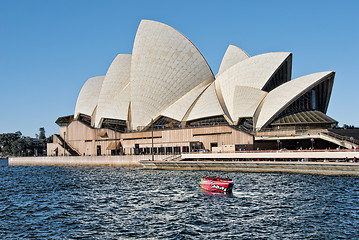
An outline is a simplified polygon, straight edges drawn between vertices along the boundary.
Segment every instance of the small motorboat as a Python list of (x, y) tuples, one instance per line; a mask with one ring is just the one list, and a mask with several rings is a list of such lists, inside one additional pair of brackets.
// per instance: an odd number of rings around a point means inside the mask
[(233, 180), (227, 177), (224, 178), (220, 177), (207, 177), (209, 176), (201, 178), (201, 188), (207, 191), (212, 192), (227, 193), (231, 193), (234, 185)]

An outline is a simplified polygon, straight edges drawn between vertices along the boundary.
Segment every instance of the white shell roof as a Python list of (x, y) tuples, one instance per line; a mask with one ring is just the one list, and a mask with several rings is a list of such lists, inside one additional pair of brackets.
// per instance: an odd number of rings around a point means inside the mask
[(222, 109), (218, 100), (214, 85), (214, 83), (212, 83), (203, 93), (196, 102), (186, 120), (186, 121), (190, 121), (202, 118), (214, 116), (224, 115), (224, 113)]
[(165, 110), (161, 115), (166, 116), (179, 121), (182, 121), (185, 116), (185, 115), (189, 110), (191, 106), (201, 93), (207, 88), (209, 84), (205, 83), (199, 85), (185, 95)]
[[(102, 120), (106, 118), (113, 119), (127, 120), (129, 107), (130, 99), (130, 83), (128, 83), (124, 89), (117, 95), (112, 99), (112, 104), (107, 107), (105, 112), (101, 117), (99, 124), (100, 125), (102, 124)], [(98, 109), (97, 112), (98, 114)]]
[(259, 105), (263, 99), (267, 94), (267, 92), (254, 88), (249, 87), (237, 86), (235, 88), (234, 95), (233, 104), (230, 111), (233, 113), (232, 119), (237, 123), (239, 118), (249, 117), (253, 117), (256, 110)]
[(237, 86), (254, 88), (260, 90), (264, 87), (267, 82), (275, 72), (281, 65), (291, 54), (286, 52), (278, 52), (274, 53), (270, 53), (258, 55), (247, 59), (240, 62), (234, 65), (218, 76), (216, 80), (216, 87), (219, 92), (220, 97), (220, 101), (224, 101), (221, 104), (226, 106), (231, 118), (234, 122), (238, 119), (234, 111), (235, 104), (234, 100), (235, 94), (234, 92)]
[(78, 97), (75, 108), (75, 109), (74, 115), (76, 119), (80, 113), (86, 115), (91, 116), (93, 112), (96, 107), (102, 84), (105, 77), (106, 76), (96, 76), (98, 77), (93, 77), (88, 79), (83, 86), (78, 96)]
[[(180, 121), (189, 121), (223, 115), (230, 124), (237, 124), (239, 118), (253, 117), (255, 129), (260, 129), (266, 126), (288, 106), (310, 89), (325, 80), (332, 72), (317, 73), (306, 76), (284, 83), (268, 93), (262, 89), (279, 69), (278, 76), (282, 73), (290, 79), (290, 73), (291, 61), (283, 66), (283, 70), (279, 68), (287, 59), (291, 60), (291, 54), (287, 52), (268, 53), (251, 57), (241, 49), (233, 45), (229, 46), (223, 58), (216, 80), (206, 61), (197, 48), (181, 33), (169, 26), (155, 21), (142, 20), (138, 28), (134, 43), (132, 55), (121, 54), (116, 57), (109, 68), (106, 76), (101, 76), (88, 79), (80, 91), (75, 108), (75, 119), (80, 113), (92, 116), (92, 123), (94, 127), (100, 127), (104, 118), (127, 120), (131, 123), (131, 129), (141, 129), (151, 123), (151, 119), (156, 119), (160, 116), (165, 116)], [(272, 89), (278, 80), (275, 76), (267, 89)], [(325, 101), (329, 101), (330, 94)], [(326, 90), (331, 91), (331, 87)]]
[(268, 124), (279, 114), (287, 107), (297, 99), (315, 86), (326, 80), (329, 75), (335, 73), (331, 71), (321, 72), (308, 75), (292, 80), (281, 85), (269, 92), (262, 102), (260, 107), (258, 109), (255, 117), (254, 126), (256, 129), (260, 129), (264, 127)]
[(233, 89), (233, 85), (253, 87), (253, 88), (262, 89), (270, 78), (281, 65), (292, 53), (286, 52), (274, 52), (272, 53), (268, 53), (255, 56), (242, 61), (234, 65), (217, 77), (216, 81), (221, 85), (221, 89), (225, 91), (229, 89)]
[[(131, 55), (125, 54), (118, 54), (109, 68), (107, 72), (104, 80), (102, 86), (99, 97), (95, 120), (95, 126), (100, 127), (102, 119), (109, 118), (127, 120), (129, 100), (130, 95), (129, 92), (130, 90), (129, 85), (130, 77)], [(126, 87), (126, 91), (124, 90)]]
[(132, 128), (143, 127), (149, 124), (152, 118), (156, 118), (169, 107), (201, 83), (209, 83), (214, 81), (214, 76), (206, 61), (196, 47), (184, 36), (170, 26), (155, 21), (143, 20), (140, 24), (135, 38), (132, 56), (131, 69), (131, 106)]
[(232, 66), (236, 64), (241, 61), (249, 58), (249, 55), (244, 51), (238, 47), (237, 47), (233, 45), (229, 45), (229, 46), (226, 51), (223, 58), (218, 72), (217, 75), (219, 75), (228, 69)]

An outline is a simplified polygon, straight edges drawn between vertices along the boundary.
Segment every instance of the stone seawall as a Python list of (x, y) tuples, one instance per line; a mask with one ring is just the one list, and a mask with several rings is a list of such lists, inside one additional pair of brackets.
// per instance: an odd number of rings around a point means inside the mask
[(258, 162), (252, 161), (141, 161), (141, 163), (145, 169), (179, 170), (198, 170), (221, 171), (236, 171), (259, 172), (277, 172), (298, 173), (313, 174), (336, 175), (359, 175), (359, 163), (329, 162), (272, 162), (262, 161)]
[[(143, 166), (139, 162), (142, 160), (149, 160), (152, 156), (144, 155), (124, 155), (119, 156), (68, 156), (64, 157), (60, 156), (56, 157), (19, 157), (9, 158), (8, 163), (11, 166), (19, 165), (24, 166), (29, 166), (33, 165), (42, 166), (118, 166), (139, 167)], [(160, 160), (165, 159), (168, 155), (155, 155), (155, 160)]]
[(355, 151), (329, 151), (317, 150), (315, 151), (255, 151), (251, 152), (249, 151), (245, 152), (227, 153), (219, 153), (187, 154), (182, 154), (181, 158), (184, 160), (224, 160), (222, 161), (231, 160), (253, 160), (255, 159), (265, 161), (271, 159), (281, 160), (285, 161), (302, 159), (306, 159), (319, 160), (317, 159), (336, 161), (334, 160), (339, 160), (343, 161), (347, 158), (352, 159), (355, 157), (359, 160), (359, 152)]
[(221, 171), (237, 171), (260, 172), (283, 172), (298, 173), (315, 174), (338, 175), (355, 175), (359, 176), (359, 163), (349, 162), (321, 162), (279, 161), (217, 161), (209, 160), (165, 161), (172, 157), (168, 155), (155, 155), (155, 161), (148, 161), (152, 156), (144, 155), (127, 155), (125, 156), (84, 156), (52, 157), (23, 157), (9, 158), (7, 163), (11, 166), (21, 165), (22, 166), (29, 166), (33, 165), (42, 166), (107, 166), (130, 167), (143, 167), (147, 169), (180, 170), (198, 170)]

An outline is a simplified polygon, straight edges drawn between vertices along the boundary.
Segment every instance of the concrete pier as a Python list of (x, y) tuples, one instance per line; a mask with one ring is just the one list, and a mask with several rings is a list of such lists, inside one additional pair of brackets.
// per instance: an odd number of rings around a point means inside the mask
[[(118, 156), (70, 156), (62, 157), (64, 156), (52, 157), (19, 157), (9, 158), (8, 163), (11, 166), (19, 165), (24, 166), (60, 166), (108, 166), (139, 167), (143, 166), (139, 162), (142, 160), (147, 160), (152, 156), (142, 155), (122, 155)], [(167, 155), (156, 155), (154, 160), (161, 160), (167, 157)]]
[(292, 162), (280, 161), (276, 162), (262, 161), (141, 161), (141, 163), (145, 169), (178, 170), (197, 170), (220, 171), (235, 171), (258, 172), (278, 172), (297, 173), (312, 174), (335, 175), (359, 175), (359, 163), (333, 162)]
[(359, 158), (359, 152), (355, 151), (341, 150), (343, 151), (322, 151), (317, 150), (315, 151), (251, 151), (231, 153), (202, 153), (192, 154), (194, 153), (186, 154), (182, 154), (181, 157), (184, 160), (270, 160), (300, 160), (302, 159), (315, 161), (318, 160), (327, 160), (334, 161), (336, 160), (343, 161), (348, 158), (348, 159)]
[(353, 151), (254, 151), (250, 152), (228, 153), (213, 153), (181, 154), (181, 161), (140, 161), (144, 168), (149, 169), (180, 170), (200, 170), (223, 171), (239, 171), (262, 172), (281, 172), (300, 173), (315, 174), (338, 175), (359, 175), (359, 163), (355, 162), (349, 162), (359, 158), (359, 152)]
[(304, 173), (317, 174), (340, 175), (359, 175), (359, 163), (355, 162), (351, 162), (354, 158), (359, 159), (359, 152), (351, 151), (259, 151), (251, 152), (229, 153), (205, 153), (174, 155), (154, 155), (154, 161), (151, 161), (151, 155), (132, 155), (110, 156), (82, 156), (50, 157), (23, 157), (9, 158), (8, 164), (12, 166), (19, 165), (58, 166), (107, 166), (130, 167), (143, 167), (147, 169), (186, 170), (236, 171), (267, 172), (281, 172)]

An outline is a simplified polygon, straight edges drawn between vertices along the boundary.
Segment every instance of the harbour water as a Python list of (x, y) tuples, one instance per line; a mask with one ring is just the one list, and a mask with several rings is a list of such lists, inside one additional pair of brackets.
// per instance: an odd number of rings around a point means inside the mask
[[(0, 160), (0, 239), (357, 239), (359, 235), (359, 177), (270, 173), (224, 172), (145, 170), (140, 168), (108, 167), (74, 167), (8, 166), (5, 160)], [(233, 195), (208, 194), (200, 190), (199, 178), (206, 175), (227, 175), (233, 179), (235, 183)]]

